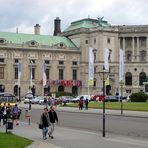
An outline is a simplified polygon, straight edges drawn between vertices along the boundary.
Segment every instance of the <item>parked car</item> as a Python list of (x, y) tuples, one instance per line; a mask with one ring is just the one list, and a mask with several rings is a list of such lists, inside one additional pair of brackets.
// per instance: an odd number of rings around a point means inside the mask
[(43, 97), (42, 96), (38, 96), (36, 97), (32, 99), (31, 98), (31, 103), (34, 104), (39, 104), (39, 101), (43, 99)]
[(87, 98), (89, 102), (90, 100), (91, 102), (91, 98), (90, 95), (82, 95), (78, 96), (76, 98), (72, 99), (72, 103), (73, 101), (74, 103), (79, 101), (82, 96), (83, 96), (83, 98), (84, 102)]
[(43, 105), (47, 103), (44, 101), (47, 101), (47, 97), (45, 96), (40, 96), (40, 100), (39, 100), (38, 104)]
[(106, 102), (115, 102), (119, 101), (117, 97), (115, 96), (106, 96), (105, 99)]
[(58, 100), (61, 102), (65, 103), (72, 102), (73, 98), (74, 99), (72, 96), (60, 96)]
[(91, 97), (91, 101), (103, 101), (103, 97), (104, 99), (103, 95), (92, 95)]
[(30, 101), (35, 97), (31, 94), (33, 93), (27, 93), (24, 100), (24, 104), (29, 103), (29, 101)]

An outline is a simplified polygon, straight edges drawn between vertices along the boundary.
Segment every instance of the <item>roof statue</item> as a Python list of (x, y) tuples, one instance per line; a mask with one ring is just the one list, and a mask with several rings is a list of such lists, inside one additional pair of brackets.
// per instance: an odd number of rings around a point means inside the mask
[(104, 16), (102, 17), (97, 17), (98, 21), (98, 25), (101, 26), (102, 26), (102, 23)]

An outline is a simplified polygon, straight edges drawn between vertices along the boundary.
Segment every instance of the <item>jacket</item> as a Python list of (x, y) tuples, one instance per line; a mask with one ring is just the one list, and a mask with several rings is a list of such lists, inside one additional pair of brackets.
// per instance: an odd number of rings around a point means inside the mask
[(58, 117), (56, 112), (55, 111), (51, 111), (51, 110), (47, 113), (49, 113), (49, 118), (51, 123), (55, 123), (56, 120), (58, 123)]
[(49, 116), (48, 113), (42, 113), (40, 120), (40, 124), (44, 127), (48, 127), (50, 124)]

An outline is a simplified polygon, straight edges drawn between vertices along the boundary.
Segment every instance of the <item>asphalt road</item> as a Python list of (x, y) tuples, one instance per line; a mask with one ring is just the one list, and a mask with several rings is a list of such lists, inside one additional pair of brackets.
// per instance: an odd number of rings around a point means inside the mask
[[(127, 117), (123, 116), (122, 116), (106, 115), (106, 134), (110, 132), (119, 135), (136, 137), (144, 139), (148, 139), (148, 118)], [(102, 132), (102, 115), (93, 114), (87, 113), (78, 113), (62, 111), (57, 111), (59, 119), (59, 126), (64, 127), (70, 127), (72, 128), (84, 130), (96, 132)], [(31, 112), (31, 122), (33, 122), (38, 123), (42, 112), (42, 110), (38, 109), (32, 109)], [(22, 120), (26, 120), (24, 117), (25, 110), (23, 110), (23, 113), (21, 118)]]

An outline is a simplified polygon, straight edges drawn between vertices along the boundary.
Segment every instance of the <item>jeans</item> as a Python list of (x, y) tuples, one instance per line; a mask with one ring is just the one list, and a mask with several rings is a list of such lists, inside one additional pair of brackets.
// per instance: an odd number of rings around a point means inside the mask
[(49, 127), (43, 127), (42, 131), (43, 135), (43, 139), (47, 138), (48, 128)]
[(53, 136), (54, 127), (54, 123), (51, 123), (50, 127), (50, 131), (49, 132), (50, 136)]

